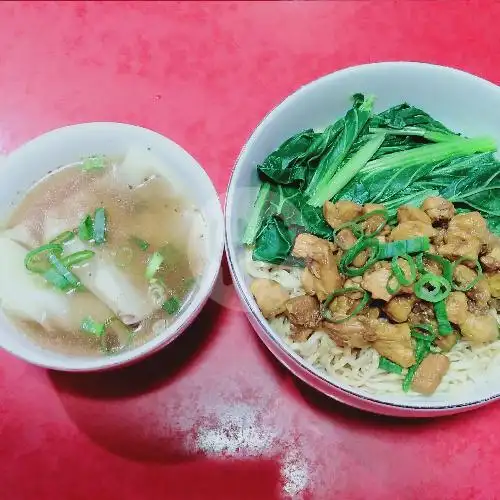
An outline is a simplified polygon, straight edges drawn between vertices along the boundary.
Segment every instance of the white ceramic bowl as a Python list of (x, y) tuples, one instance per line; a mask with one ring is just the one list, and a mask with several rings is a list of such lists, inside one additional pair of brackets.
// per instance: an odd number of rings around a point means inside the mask
[(205, 267), (197, 290), (181, 313), (165, 331), (140, 347), (116, 355), (98, 357), (68, 356), (40, 348), (23, 335), (0, 312), (0, 347), (31, 363), (49, 368), (68, 371), (89, 371), (106, 369), (129, 363), (151, 354), (174, 340), (195, 318), (210, 295), (219, 271), (224, 247), (224, 221), (218, 195), (209, 177), (200, 165), (180, 146), (156, 132), (127, 124), (102, 122), (73, 125), (51, 131), (32, 140), (10, 154), (0, 168), (0, 222), (4, 220), (29, 187), (55, 168), (74, 162), (91, 155), (100, 154), (115, 156), (125, 154), (130, 147), (150, 148), (151, 153), (167, 171), (196, 203), (208, 225), (206, 246)]
[(265, 344), (282, 363), (301, 379), (322, 392), (338, 400), (361, 409), (398, 416), (434, 416), (460, 412), (489, 403), (500, 396), (500, 377), (490, 377), (485, 382), (451, 395), (427, 397), (402, 394), (398, 396), (377, 396), (334, 380), (312, 366), (292, 351), (270, 327), (260, 312), (249, 290), (249, 280), (241, 263), (243, 251), (241, 237), (259, 186), (256, 166), (284, 140), (303, 129), (324, 127), (344, 114), (349, 105), (349, 97), (356, 92), (376, 95), (376, 112), (405, 101), (423, 109), (451, 128), (470, 136), (488, 134), (500, 141), (500, 88), (489, 82), (461, 71), (445, 67), (407, 62), (370, 64), (348, 68), (323, 77), (303, 87), (287, 98), (264, 118), (242, 150), (233, 172), (226, 200), (226, 246), (230, 267), (237, 290), (253, 326)]

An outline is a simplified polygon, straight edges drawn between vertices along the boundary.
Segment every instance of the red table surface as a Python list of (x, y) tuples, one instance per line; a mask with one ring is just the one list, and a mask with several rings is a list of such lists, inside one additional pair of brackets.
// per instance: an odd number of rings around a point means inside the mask
[[(42, 499), (277, 499), (281, 498), (328, 499), (499, 499), (500, 405), (495, 404), (467, 414), (433, 420), (407, 421), (365, 414), (329, 400), (294, 378), (263, 347), (241, 311), (225, 264), (214, 296), (191, 328), (171, 346), (136, 366), (105, 374), (63, 374), (35, 368), (0, 351), (0, 496), (1, 500)], [(265, 113), (296, 88), (317, 77), (349, 65), (382, 60), (417, 60), (455, 66), (500, 83), (498, 18), (500, 3), (450, 1), (259, 3), (43, 3), (0, 3), (0, 149), (6, 153), (26, 140), (50, 129), (77, 122), (106, 120), (135, 123), (167, 135), (191, 152), (202, 164), (223, 196), (238, 151)]]

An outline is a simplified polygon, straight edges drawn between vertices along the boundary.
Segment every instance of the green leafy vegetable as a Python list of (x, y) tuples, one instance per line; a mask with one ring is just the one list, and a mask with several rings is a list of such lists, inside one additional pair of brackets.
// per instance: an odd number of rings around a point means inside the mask
[(330, 182), (321, 185), (311, 197), (308, 201), (310, 205), (319, 207), (332, 198), (364, 167), (381, 145), (385, 138), (385, 134), (377, 134), (369, 141), (364, 145), (346, 161), (344, 165), (339, 168), (333, 177)]
[(269, 196), (271, 189), (271, 184), (267, 182), (262, 182), (247, 225), (243, 238), (243, 243), (249, 245), (253, 244), (261, 227), (264, 218)]
[(383, 370), (389, 372), (389, 373), (402, 374), (402, 367), (385, 357), (381, 356), (379, 359), (379, 363), (378, 367)]
[(61, 244), (50, 243), (52, 244), (43, 245), (32, 250), (26, 254), (24, 262), (26, 269), (32, 272), (38, 273), (42, 273), (48, 270), (51, 266), (49, 260), (49, 256), (52, 254), (59, 256), (63, 254), (63, 248)]
[(321, 159), (304, 194), (311, 199), (315, 199), (319, 191), (323, 190), (330, 182), (342, 163), (349, 153), (350, 149), (370, 118), (373, 105), (373, 97), (368, 97), (360, 104), (358, 99), (352, 108), (350, 108), (344, 118), (343, 129), (335, 143)]
[(142, 239), (135, 236), (133, 236), (130, 238), (133, 243), (143, 251), (147, 251), (150, 246), (150, 245), (147, 241)]
[(264, 223), (256, 239), (256, 242), (252, 257), (256, 261), (263, 261), (277, 264), (281, 264), (288, 256), (293, 246), (295, 236), (292, 232), (279, 217), (271, 216)]

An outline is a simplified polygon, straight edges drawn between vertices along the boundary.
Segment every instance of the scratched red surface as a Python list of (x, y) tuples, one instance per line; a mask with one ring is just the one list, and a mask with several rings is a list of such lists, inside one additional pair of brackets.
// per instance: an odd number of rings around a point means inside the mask
[[(214, 297), (193, 326), (175, 344), (140, 364), (112, 373), (88, 375), (63, 374), (37, 369), (0, 351), (0, 496), (1, 500), (90, 499), (301, 499), (500, 499), (500, 404), (466, 414), (432, 421), (403, 421), (364, 414), (326, 399), (288, 374), (260, 344), (240, 310), (225, 265)], [(491, 2), (404, 1), (396, 3), (381, 0), (370, 2), (252, 3), (18, 3), (0, 3), (0, 151), (7, 152), (37, 134), (70, 123), (101, 120), (120, 121), (144, 125), (170, 137), (190, 151), (206, 169), (223, 195), (237, 152), (264, 114), (298, 86), (326, 73), (349, 65), (378, 60), (420, 60), (455, 66), (500, 83), (498, 19), (500, 4)]]

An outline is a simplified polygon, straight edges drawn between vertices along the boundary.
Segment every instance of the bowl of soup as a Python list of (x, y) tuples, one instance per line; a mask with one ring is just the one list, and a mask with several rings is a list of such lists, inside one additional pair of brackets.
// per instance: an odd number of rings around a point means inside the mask
[(183, 148), (158, 133), (140, 127), (118, 123), (84, 123), (54, 130), (32, 140), (7, 156), (0, 170), (0, 251), (3, 257), (0, 264), (0, 347), (29, 362), (49, 368), (72, 371), (100, 370), (132, 362), (154, 352), (174, 340), (194, 319), (208, 299), (219, 271), (223, 250), (223, 217), (217, 193), (206, 172)]

